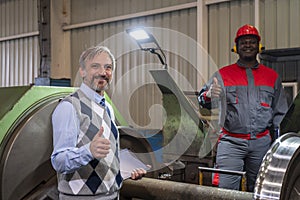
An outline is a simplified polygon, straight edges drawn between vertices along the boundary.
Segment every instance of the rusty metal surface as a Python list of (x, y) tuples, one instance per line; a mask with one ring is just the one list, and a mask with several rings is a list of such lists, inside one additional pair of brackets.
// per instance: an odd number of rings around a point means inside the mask
[(139, 198), (147, 200), (154, 200), (158, 199), (171, 200), (196, 199), (215, 200), (252, 200), (253, 193), (231, 190), (224, 189), (212, 187), (202, 186), (194, 184), (190, 184), (178, 182), (161, 180), (148, 178), (145, 177), (139, 180), (134, 180), (128, 179), (124, 181), (123, 186), (121, 190), (121, 195), (123, 199)]

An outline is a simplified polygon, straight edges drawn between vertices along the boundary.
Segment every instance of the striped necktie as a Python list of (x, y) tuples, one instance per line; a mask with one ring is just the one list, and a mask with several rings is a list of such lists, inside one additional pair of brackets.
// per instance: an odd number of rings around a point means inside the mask
[[(105, 102), (105, 98), (102, 98), (101, 102), (100, 100), (100, 105), (104, 107), (107, 112), (108, 115), (111, 120), (111, 114), (110, 110), (106, 104)], [(116, 140), (118, 137), (118, 133), (117, 129), (112, 120), (111, 121), (111, 130), (115, 137)]]
[(102, 98), (101, 102), (100, 100), (100, 105), (104, 107), (108, 114), (111, 119), (111, 114), (109, 109), (105, 102), (105, 98)]

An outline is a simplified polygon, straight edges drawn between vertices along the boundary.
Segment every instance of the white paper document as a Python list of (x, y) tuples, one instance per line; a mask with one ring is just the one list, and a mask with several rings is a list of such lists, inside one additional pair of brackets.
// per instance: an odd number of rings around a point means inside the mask
[(131, 177), (131, 173), (134, 169), (141, 168), (145, 169), (146, 171), (150, 169), (150, 167), (145, 164), (135, 156), (133, 152), (132, 152), (127, 149), (122, 149), (120, 152), (120, 167), (121, 175), (124, 180)]

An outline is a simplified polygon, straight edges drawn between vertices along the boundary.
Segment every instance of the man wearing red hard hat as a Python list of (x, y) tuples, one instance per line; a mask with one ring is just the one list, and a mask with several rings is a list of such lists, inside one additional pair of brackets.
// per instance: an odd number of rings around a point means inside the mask
[[(253, 192), (257, 175), (263, 158), (270, 146), (273, 140), (279, 136), (279, 125), (288, 109), (286, 98), (283, 89), (280, 76), (274, 70), (261, 64), (257, 60), (257, 55), (262, 48), (260, 44), (261, 38), (257, 29), (253, 25), (246, 24), (238, 29), (235, 39), (235, 45), (232, 51), (236, 52), (240, 56), (236, 63), (220, 68), (210, 79), (201, 90), (198, 99), (200, 106), (210, 109), (215, 108), (220, 108), (219, 119), (219, 123), (221, 130), (217, 147), (216, 163), (216, 167), (220, 169), (238, 171), (245, 171), (247, 180), (247, 191)], [(220, 173), (218, 187), (239, 190), (240, 188), (241, 177), (236, 175), (229, 175)], [(270, 131), (275, 134), (270, 135)]]

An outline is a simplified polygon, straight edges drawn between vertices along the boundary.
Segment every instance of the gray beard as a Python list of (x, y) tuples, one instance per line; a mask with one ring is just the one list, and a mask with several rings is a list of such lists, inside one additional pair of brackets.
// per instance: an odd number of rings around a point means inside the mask
[(102, 92), (100, 91), (104, 91), (108, 89), (109, 89), (110, 85), (110, 82), (108, 82), (108, 83), (105, 87), (101, 89), (97, 87), (97, 86), (93, 84), (95, 79), (93, 79), (89, 82), (86, 80), (84, 80), (82, 81), (92, 89), (98, 93)]
[(96, 86), (93, 87), (94, 90), (98, 93), (100, 93), (102, 91), (107, 91), (105, 90), (109, 89), (110, 83), (109, 83), (102, 89), (101, 89)]
[(90, 84), (92, 89), (96, 91), (98, 93), (102, 91), (104, 91), (108, 89), (110, 85), (110, 83), (106, 78), (107, 84), (103, 89), (98, 88), (96, 85), (91, 85), (94, 83), (95, 79), (98, 79), (95, 77), (93, 77)]

